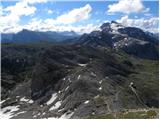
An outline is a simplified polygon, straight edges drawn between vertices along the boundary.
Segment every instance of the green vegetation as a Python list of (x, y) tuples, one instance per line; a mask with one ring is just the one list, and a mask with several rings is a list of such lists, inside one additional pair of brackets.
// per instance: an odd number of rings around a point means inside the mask
[(126, 111), (127, 112), (114, 113), (110, 114), (98, 115), (91, 116), (90, 119), (145, 119), (158, 118), (158, 109), (154, 109), (152, 110), (142, 110), (138, 111), (138, 110), (128, 112)]

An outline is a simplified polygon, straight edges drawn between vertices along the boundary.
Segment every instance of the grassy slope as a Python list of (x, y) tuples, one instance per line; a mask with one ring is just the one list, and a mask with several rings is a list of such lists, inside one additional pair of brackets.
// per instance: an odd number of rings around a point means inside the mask
[(158, 109), (144, 109), (142, 110), (135, 110), (129, 111), (127, 110), (122, 112), (109, 114), (102, 115), (96, 116), (91, 116), (90, 119), (145, 119), (149, 118), (147, 119), (155, 118), (153, 119), (158, 118)]

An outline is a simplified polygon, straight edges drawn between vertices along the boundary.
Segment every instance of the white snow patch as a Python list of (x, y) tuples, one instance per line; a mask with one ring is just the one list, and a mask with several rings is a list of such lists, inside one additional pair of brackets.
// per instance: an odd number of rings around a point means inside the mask
[(99, 90), (102, 90), (102, 87), (100, 87)]
[(99, 81), (99, 84), (103, 83), (102, 82), (102, 81), (103, 80)]
[[(1, 109), (0, 113), (1, 119), (5, 118), (3, 119), (8, 119), (14, 116), (14, 113), (12, 113), (19, 110), (18, 106), (19, 107), (19, 105), (17, 106), (8, 106), (6, 107)], [(16, 115), (16, 114), (15, 113), (15, 115)]]
[(92, 115), (95, 115), (95, 112), (92, 112)]
[(98, 94), (97, 96), (93, 97), (96, 99), (100, 97)]
[(34, 115), (33, 118), (37, 117), (38, 116)]
[(126, 46), (129, 44), (125, 43), (125, 47)]
[(88, 100), (83, 103), (87, 104), (89, 103), (89, 100)]
[(28, 99), (24, 97), (19, 100), (23, 102), (33, 103), (34, 101), (30, 99)]
[(24, 97), (20, 99), (20, 101), (27, 102), (30, 100), (28, 99), (27, 99)]
[(67, 112), (63, 114), (60, 118), (68, 119), (72, 117), (71, 116), (75, 113), (73, 112)]
[(112, 45), (115, 47), (118, 45), (115, 43)]
[(28, 103), (33, 103), (34, 101), (33, 100), (29, 100)]
[(110, 77), (107, 76), (104, 78), (108, 79)]
[(18, 112), (16, 115), (22, 114), (28, 112), (26, 111), (20, 111), (22, 112)]
[(46, 104), (49, 105), (54, 102), (54, 101), (57, 97), (57, 93), (53, 93), (55, 94), (52, 94), (52, 96), (49, 101), (48, 100)]
[(6, 100), (2, 100), (1, 102), (0, 100), (0, 104), (4, 103)]
[(66, 92), (69, 88), (69, 87), (68, 85), (65, 90)]
[(82, 67), (86, 67), (88, 65), (86, 64), (77, 64)]
[(61, 101), (56, 102), (58, 103), (54, 103), (56, 104), (49, 109), (49, 110), (53, 110), (58, 109), (61, 105)]
[(78, 77), (78, 81), (80, 79), (81, 75), (79, 75)]
[(64, 108), (63, 108), (59, 110), (57, 111), (60, 112), (64, 110)]
[(116, 33), (120, 33), (118, 31), (119, 28), (124, 28), (124, 27), (119, 25), (115, 23), (112, 23), (111, 25), (111, 29), (115, 31)]
[(63, 81), (67, 80), (65, 79), (67, 78), (63, 78)]
[(68, 78), (69, 82), (71, 82), (70, 77)]
[(96, 77), (96, 74), (93, 72), (91, 72), (91, 75), (95, 77)]
[(40, 111), (37, 115), (37, 116), (41, 115)]

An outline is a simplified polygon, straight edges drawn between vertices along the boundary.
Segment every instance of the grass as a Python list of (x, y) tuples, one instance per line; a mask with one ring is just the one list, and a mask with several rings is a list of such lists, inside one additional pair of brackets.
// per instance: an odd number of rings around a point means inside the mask
[(115, 113), (110, 114), (98, 115), (91, 116), (90, 119), (144, 119), (159, 118), (157, 117), (158, 115), (158, 109), (154, 109), (150, 110), (146, 110), (140, 111), (142, 110), (138, 111), (138, 110), (126, 112), (128, 111), (125, 112)]

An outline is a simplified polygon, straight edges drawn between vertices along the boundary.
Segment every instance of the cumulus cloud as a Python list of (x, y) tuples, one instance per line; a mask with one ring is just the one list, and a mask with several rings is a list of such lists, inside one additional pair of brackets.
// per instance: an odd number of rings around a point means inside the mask
[(67, 13), (60, 16), (56, 19), (57, 22), (65, 24), (77, 22), (83, 20), (85, 20), (89, 18), (89, 13), (91, 12), (92, 8), (89, 4), (84, 5), (86, 6), (80, 8), (74, 9)]
[[(5, 24), (1, 25), (0, 31), (2, 31), (6, 33), (14, 32), (15, 33), (23, 29), (35, 30), (44, 31), (74, 31), (80, 33), (87, 33), (92, 31), (93, 30), (98, 29), (99, 26), (98, 25), (88, 24), (83, 26), (81, 25), (76, 26), (71, 23), (74, 23), (89, 19), (92, 8), (89, 4), (86, 4), (85, 6), (78, 8), (76, 8), (66, 13), (61, 15), (54, 19), (49, 18), (47, 19), (40, 19), (34, 18), (30, 20), (31, 21), (24, 25), (18, 25), (18, 21), (20, 20), (20, 16), (25, 16), (33, 14), (37, 10), (32, 6), (30, 6), (28, 2), (19, 2), (14, 6), (13, 6), (5, 8), (6, 11), (10, 11), (10, 13), (8, 16), (4, 16), (3, 18), (6, 23), (6, 19), (8, 19), (11, 23), (11, 20), (13, 20), (12, 24)], [(16, 12), (15, 8), (16, 9), (18, 5), (22, 4), (20, 7), (21, 11)], [(25, 13), (21, 12), (22, 11), (26, 11), (27, 9), (29, 10)], [(34, 4), (33, 1), (32, 4)], [(32, 10), (31, 7), (32, 7), (33, 7)], [(29, 6), (30, 8), (28, 8)], [(14, 13), (14, 9), (15, 11)], [(49, 13), (49, 10), (48, 11)], [(7, 17), (9, 18), (6, 18)]]
[(149, 8), (145, 8), (141, 0), (119, 0), (119, 2), (118, 3), (114, 3), (114, 4), (108, 6), (109, 10), (108, 8), (108, 13), (111, 13), (120, 12), (128, 14), (131, 13), (146, 12), (150, 11), (149, 10)]
[(55, 24), (70, 24), (84, 20), (88, 19), (90, 17), (90, 13), (92, 9), (92, 7), (88, 4), (87, 4), (83, 7), (74, 9), (70, 11), (69, 12), (59, 16), (55, 19), (46, 19), (45, 21), (46, 23)]
[(23, 28), (35, 31), (35, 30), (38, 31), (60, 31), (58, 32), (65, 31), (74, 31), (80, 34), (84, 33), (88, 33), (94, 30), (95, 30), (99, 29), (100, 23), (99, 25), (89, 24), (85, 25), (81, 25), (75, 26), (71, 24), (60, 24), (62, 25), (53, 24), (51, 25), (48, 21), (48, 23), (43, 21), (43, 20), (32, 19), (27, 25), (22, 26)]
[[(1, 12), (0, 13), (1, 20), (0, 21), (0, 25), (9, 25), (9, 24), (11, 25), (16, 24), (20, 21), (20, 17), (23, 16), (28, 16), (34, 14), (36, 10), (37, 10), (35, 6), (33, 6), (33, 4), (38, 3), (47, 2), (47, 0), (20, 0), (22, 1), (18, 1), (15, 5), (9, 6), (7, 7), (2, 9), (2, 6), (0, 9)], [(8, 14), (4, 15), (4, 12), (8, 12)]]
[(125, 16), (124, 16), (120, 19), (116, 21), (120, 23), (121, 23), (125, 26), (131, 26), (138, 27), (151, 32), (158, 32), (158, 28), (157, 27), (159, 23), (159, 18), (158, 17), (154, 17), (147, 19), (142, 18), (136, 19), (130, 19), (127, 15)]

